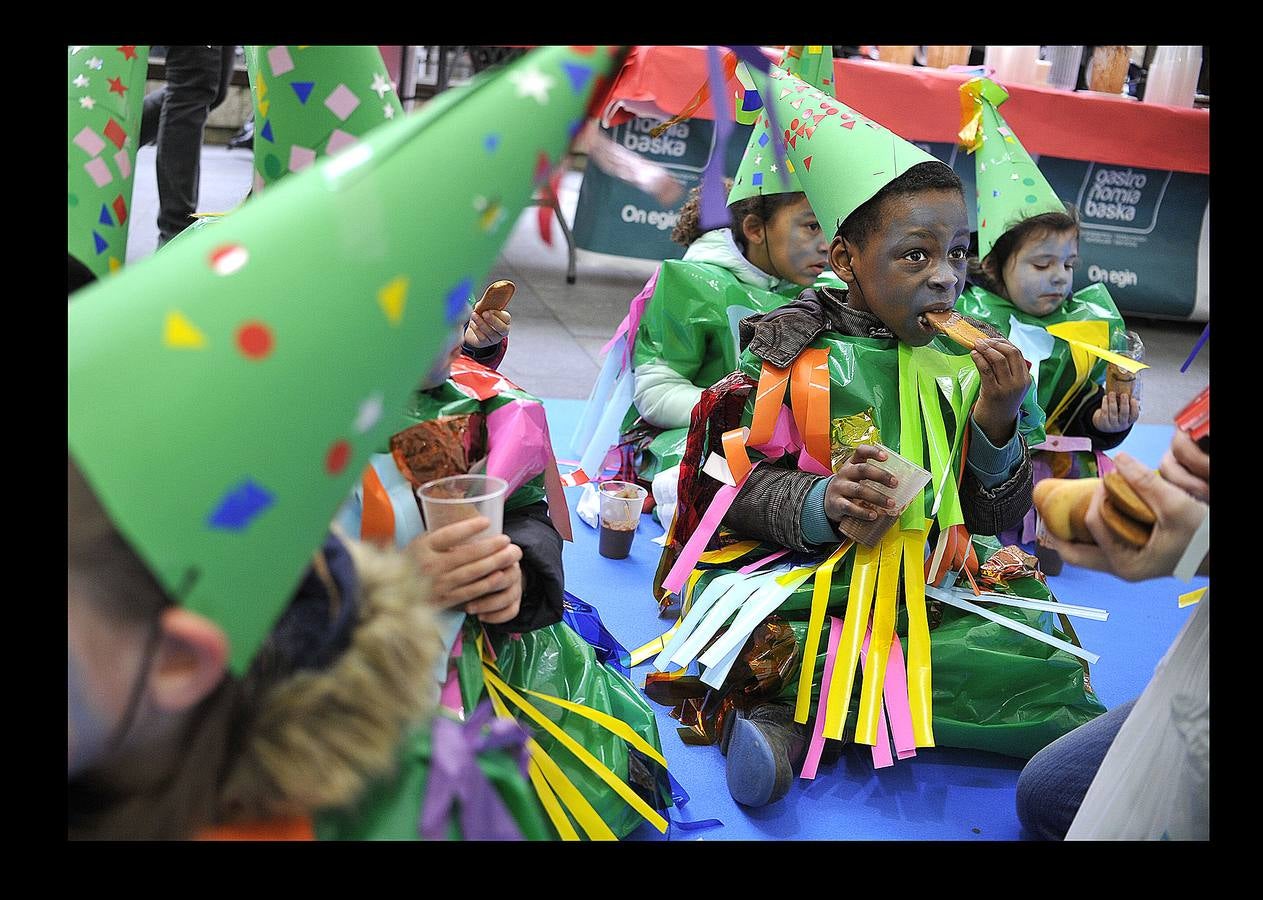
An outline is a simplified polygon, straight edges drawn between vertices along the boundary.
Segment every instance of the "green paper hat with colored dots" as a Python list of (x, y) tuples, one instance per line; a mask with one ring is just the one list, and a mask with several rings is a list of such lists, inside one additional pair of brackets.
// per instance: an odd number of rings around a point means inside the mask
[(381, 53), (376, 46), (248, 46), (245, 52), (255, 116), (253, 185), (255, 193), (286, 176), (311, 166), (316, 160), (350, 147), (378, 126), (403, 117), (403, 107), (391, 84)]
[(149, 47), (145, 46), (70, 46), (68, 58), (68, 254), (79, 260), (98, 278), (120, 269), (125, 259), (134, 173), (146, 79)]
[(1047, 212), (1064, 212), (1066, 208), (996, 108), (1009, 98), (1007, 92), (999, 85), (989, 79), (975, 78), (960, 86), (963, 124), (958, 138), (974, 154), (978, 195), (979, 259), (985, 259), (996, 241), (1010, 228), (1027, 217)]
[(770, 95), (765, 102), (775, 103), (787, 158), (822, 226), (831, 231), (891, 181), (917, 164), (941, 161), (827, 94), (773, 65)]
[(511, 65), (449, 92), (445, 101), (373, 131), (353, 147), (284, 180), (215, 225), (182, 237), (143, 263), (76, 293), (68, 311), (68, 450), (126, 539), (176, 601), (218, 622), (229, 635), (231, 669), (243, 672), (289, 598), (316, 547), (373, 451), (385, 444), (408, 398), (448, 343), (474, 285), (480, 284), (538, 184), (558, 165), (587, 117), (591, 95), (622, 54), (608, 48), (547, 47), (533, 50)]
[[(784, 180), (778, 171), (769, 120), (764, 109), (757, 117), (727, 201), (729, 206), (750, 196), (800, 192), (802, 188), (795, 173), (786, 173)], [(836, 96), (832, 46), (796, 45), (787, 48), (783, 65), (787, 71), (832, 97)], [(764, 85), (768, 84), (768, 79), (762, 79)], [(751, 95), (747, 87), (747, 99)]]

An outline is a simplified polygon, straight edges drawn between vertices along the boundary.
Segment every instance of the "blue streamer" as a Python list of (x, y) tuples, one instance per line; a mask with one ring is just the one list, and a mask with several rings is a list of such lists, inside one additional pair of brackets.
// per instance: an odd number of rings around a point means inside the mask
[(563, 591), (563, 621), (594, 648), (597, 660), (630, 679), (630, 654), (626, 649), (605, 627), (595, 607), (579, 599), (568, 591)]
[(1209, 333), (1209, 322), (1208, 322), (1186, 361), (1180, 368), (1180, 373), (1185, 373), (1202, 347), (1208, 339)]

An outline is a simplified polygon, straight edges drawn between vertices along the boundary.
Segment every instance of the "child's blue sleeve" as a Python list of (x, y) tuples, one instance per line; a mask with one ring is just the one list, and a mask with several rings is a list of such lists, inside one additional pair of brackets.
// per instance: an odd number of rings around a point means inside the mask
[(1015, 429), (1014, 434), (1004, 446), (999, 448), (992, 444), (984, 432), (971, 418), (970, 425), (972, 431), (967, 463), (985, 489), (990, 490), (1005, 482), (1013, 475), (1023, 458), (1022, 444)]

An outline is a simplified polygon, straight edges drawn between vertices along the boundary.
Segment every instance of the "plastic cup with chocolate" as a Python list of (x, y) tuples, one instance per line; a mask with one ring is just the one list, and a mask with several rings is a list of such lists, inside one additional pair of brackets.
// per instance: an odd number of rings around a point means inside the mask
[(623, 559), (629, 555), (647, 493), (643, 487), (629, 482), (619, 481), (606, 481), (600, 485), (600, 527), (599, 554), (610, 559)]
[[(1106, 374), (1106, 391), (1123, 395), (1135, 395), (1139, 397), (1139, 386), (1138, 373), (1129, 372), (1113, 363), (1108, 363)], [(1120, 355), (1140, 362), (1144, 355), (1143, 342), (1135, 331), (1116, 332), (1111, 338), (1111, 350)]]

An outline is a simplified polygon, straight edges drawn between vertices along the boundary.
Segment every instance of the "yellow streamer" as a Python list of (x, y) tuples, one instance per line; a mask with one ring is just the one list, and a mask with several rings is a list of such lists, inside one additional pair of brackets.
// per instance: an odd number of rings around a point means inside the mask
[[(587, 800), (535, 739), (528, 736), (527, 747), (532, 762), (538, 765), (541, 778), (545, 779), (545, 791), (551, 795), (554, 788), (560, 801), (592, 840), (617, 840), (616, 836)], [(488, 694), (497, 713), (503, 718), (515, 719), (494, 687), (488, 683)], [(564, 830), (557, 820), (553, 820), (560, 834), (570, 833), (576, 841), (578, 836), (563, 812), (562, 817), (567, 822)], [(537, 786), (537, 793), (548, 812), (548, 802)]]
[[(532, 738), (528, 736), (526, 744), (529, 756), (528, 763), (528, 775), (546, 813), (563, 840), (578, 841), (578, 835), (560, 802), (545, 778), (538, 760), (547, 756), (542, 747)], [(497, 715), (502, 719), (516, 720), (493, 687), (488, 686), (488, 694)], [(587, 801), (580, 797), (585, 805)], [(601, 821), (597, 815), (597, 822)]]
[(855, 742), (874, 746), (877, 741), (879, 718), (881, 714), (885, 676), (894, 629), (896, 601), (901, 570), (902, 541), (897, 531), (888, 531), (880, 545), (880, 559), (876, 599), (872, 615), (872, 632), (862, 686)]
[(1179, 608), (1184, 608), (1195, 604), (1201, 601), (1204, 597), (1208, 590), (1207, 586), (1202, 588), (1180, 595), (1178, 599), (1178, 604)]
[[(845, 541), (817, 569), (813, 592), (806, 642), (801, 663), (795, 711), (795, 722), (806, 723), (810, 713), (811, 688), (832, 581), (835, 566), (852, 547), (854, 542)], [(828, 687), (822, 685), (822, 693)]]
[(699, 562), (711, 564), (721, 564), (733, 561), (750, 552), (759, 546), (759, 541), (750, 540), (740, 542), (715, 550), (702, 553), (699, 557)]
[(923, 559), (927, 532), (923, 531), (903, 531), (903, 563), (906, 607), (908, 614), (908, 651), (906, 655), (908, 695), (916, 747), (935, 747), (932, 725), (932, 689), (930, 640), (925, 602), (925, 581)]
[(663, 755), (625, 722), (615, 717), (574, 702), (528, 689), (523, 689), (524, 693), (553, 704), (595, 722), (621, 738), (665, 768), (669, 765)]
[(679, 628), (683, 620), (683, 612), (681, 616), (669, 630), (645, 644), (630, 653), (630, 663), (633, 667), (639, 665), (648, 658), (661, 652)]
[(563, 746), (572, 753), (644, 818), (662, 833), (667, 831), (667, 821), (605, 766), (589, 751), (545, 716), (496, 675), (489, 667), (484, 667), (484, 678), (500, 690), (529, 717), (560, 741)]
[(828, 693), (828, 708), (824, 733), (827, 738), (841, 739), (854, 682), (854, 676), (867, 623), (877, 575), (878, 550), (858, 544), (843, 627)]
[(695, 569), (690, 575), (687, 581), (681, 606), (681, 610), (677, 622), (676, 627), (677, 627), (692, 606), (696, 585), (705, 570)]
[(1072, 362), (1075, 368), (1075, 380), (1058, 405), (1047, 417), (1047, 424), (1056, 421), (1065, 408), (1075, 397), (1089, 376), (1096, 357), (1115, 364), (1129, 372), (1137, 372), (1149, 366), (1142, 363), (1109, 351), (1109, 325), (1103, 319), (1078, 322), (1063, 322), (1048, 326), (1046, 331), (1070, 345)]
[(537, 762), (532, 757), (528, 762), (528, 775), (546, 813), (563, 841), (579, 841), (578, 835), (556, 796), (544, 777)]

